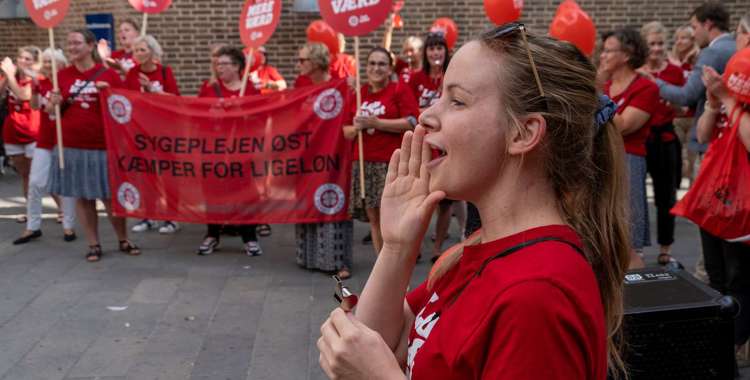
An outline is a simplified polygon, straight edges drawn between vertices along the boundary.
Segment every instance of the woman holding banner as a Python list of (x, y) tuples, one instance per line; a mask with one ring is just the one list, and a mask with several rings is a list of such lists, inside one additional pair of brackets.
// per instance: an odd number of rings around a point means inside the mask
[[(307, 269), (336, 273), (340, 278), (345, 279), (350, 277), (353, 263), (352, 253), (353, 223), (349, 221), (338, 222), (295, 224), (296, 246), (296, 256), (297, 264)], [(328, 49), (324, 44), (316, 43), (308, 43), (299, 50), (297, 65), (299, 76), (295, 82), (295, 88), (320, 84), (331, 80), (331, 76), (329, 71), (330, 57)]]
[(128, 240), (125, 218), (113, 216), (111, 212), (111, 191), (109, 185), (106, 149), (102, 111), (104, 105), (100, 103), (99, 89), (109, 87), (122, 87), (122, 81), (117, 73), (103, 65), (97, 52), (95, 35), (87, 29), (78, 29), (67, 34), (66, 49), (72, 65), (60, 71), (58, 76), (60, 89), (60, 93), (51, 95), (49, 106), (60, 105), (64, 154), (64, 171), (59, 166), (59, 154), (53, 154), (50, 177), (50, 192), (61, 196), (77, 198), (78, 215), (89, 245), (89, 250), (86, 256), (87, 261), (94, 262), (101, 260), (102, 252), (98, 234), (98, 217), (96, 201), (100, 200), (104, 205), (119, 242), (118, 247), (120, 251), (133, 256), (140, 255), (141, 251), (136, 245)]
[[(515, 23), (500, 26), (461, 48), (446, 71), (444, 93), (438, 102), (420, 115), (420, 126), (405, 135), (400, 149), (391, 156), (382, 203), (383, 247), (353, 314), (337, 308), (321, 328), (319, 364), (329, 377), (343, 379), (385, 378), (390, 379), (554, 379), (605, 380), (609, 363), (614, 371), (623, 368), (617, 345), (623, 312), (622, 281), (627, 267), (629, 250), (626, 211), (625, 167), (619, 130), (610, 122), (615, 104), (597, 96), (596, 69), (575, 46), (546, 37), (524, 35), (523, 25)], [(427, 281), (412, 291), (406, 292), (430, 218), (439, 201), (447, 196), (477, 204), (483, 224), (481, 243), (458, 250), (438, 261)], [(433, 148), (442, 154), (433, 160)]]
[[(348, 139), (355, 139), (361, 130), (363, 138), (364, 174), (360, 173), (359, 165), (355, 163), (352, 169), (352, 188), (350, 194), (350, 212), (355, 219), (369, 221), (373, 245), (376, 254), (381, 250), (383, 242), (381, 232), (380, 201), (385, 183), (385, 176), (390, 155), (398, 148), (403, 133), (413, 129), (420, 111), (410, 91), (400, 82), (391, 80), (393, 64), (392, 56), (388, 50), (377, 46), (368, 54), (366, 70), (367, 83), (360, 88), (362, 103), (353, 120), (353, 125), (344, 127), (344, 136)], [(360, 197), (360, 174), (365, 177), (365, 200)], [(358, 143), (355, 142), (353, 158), (358, 159)]]
[[(216, 63), (217, 75), (216, 81), (205, 81), (197, 97), (222, 98), (231, 98), (241, 96), (243, 75), (246, 63), (244, 54), (239, 48), (224, 46), (217, 51), (217, 59)], [(262, 256), (262, 250), (258, 242), (255, 225), (239, 225), (235, 227), (243, 242), (245, 254), (249, 256)], [(222, 225), (216, 224), (208, 224), (206, 236), (197, 251), (198, 255), (209, 255), (219, 248)], [(254, 87), (248, 86), (245, 90), (251, 94), (257, 93)]]
[[(24, 244), (42, 235), (41, 229), (42, 213), (42, 199), (48, 189), (51, 157), (56, 138), (55, 123), (50, 117), (50, 113), (40, 112), (40, 126), (30, 170), (27, 206), (27, 221), (26, 228), (22, 235), (12, 243), (17, 244)], [(52, 50), (48, 48), (42, 54), (42, 67), (40, 73), (43, 77), (32, 90), (31, 106), (33, 109), (46, 108), (53, 89), (52, 80), (52, 60), (55, 59), (58, 71), (68, 66), (68, 62), (61, 50)], [(63, 224), (63, 241), (70, 242), (77, 238), (74, 230), (76, 206), (76, 199), (69, 197), (60, 197), (53, 194), (53, 198), (59, 209), (58, 222)]]
[[(22, 191), (25, 198), (28, 192), (30, 169), (39, 127), (40, 117), (38, 109), (32, 109), (31, 104), (33, 82), (38, 80), (34, 67), (39, 60), (39, 49), (32, 46), (26, 46), (18, 49), (15, 65), (10, 58), (6, 57), (0, 64), (0, 70), (3, 74), (0, 80), (0, 92), (7, 92), (6, 101), (8, 114), (4, 121), (2, 132), (5, 152), (12, 161), (15, 168), (22, 180)], [(27, 223), (27, 218), (23, 216), (16, 219), (20, 223)]]
[[(148, 93), (180, 95), (178, 86), (171, 68), (161, 64), (163, 56), (163, 50), (157, 40), (152, 35), (144, 35), (136, 38), (133, 44), (133, 56), (138, 64), (134, 68), (130, 70), (126, 76), (125, 84), (128, 89), (141, 92)], [(142, 232), (154, 228), (155, 224), (153, 220), (143, 219), (131, 228), (133, 232)], [(163, 234), (171, 234), (177, 232), (180, 228), (178, 223), (170, 221), (165, 221), (159, 229), (159, 232)]]

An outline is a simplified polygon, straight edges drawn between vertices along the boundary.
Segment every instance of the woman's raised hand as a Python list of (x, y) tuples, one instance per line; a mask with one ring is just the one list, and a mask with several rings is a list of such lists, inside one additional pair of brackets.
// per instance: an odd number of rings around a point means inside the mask
[(430, 218), (436, 206), (446, 196), (443, 191), (429, 191), (429, 174), (425, 165), (431, 158), (431, 152), (429, 146), (423, 142), (426, 132), (422, 126), (417, 126), (414, 132), (408, 131), (404, 134), (401, 148), (394, 152), (390, 161), (381, 203), (381, 228), (383, 237), (384, 247), (399, 252), (403, 252), (416, 256), (417, 252), (428, 226)]

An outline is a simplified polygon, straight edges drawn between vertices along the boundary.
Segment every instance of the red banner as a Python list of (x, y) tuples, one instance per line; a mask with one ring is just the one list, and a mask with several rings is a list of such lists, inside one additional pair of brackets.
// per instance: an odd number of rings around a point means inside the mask
[(340, 80), (321, 85), (267, 95), (227, 99), (195, 98), (148, 94), (118, 89), (103, 91), (104, 116), (108, 149), (107, 155), (114, 213), (120, 216), (201, 223), (234, 224), (277, 223), (302, 223), (340, 221), (348, 218), (349, 181), (351, 164), (351, 144), (343, 138), (342, 128), (349, 98), (346, 81)]

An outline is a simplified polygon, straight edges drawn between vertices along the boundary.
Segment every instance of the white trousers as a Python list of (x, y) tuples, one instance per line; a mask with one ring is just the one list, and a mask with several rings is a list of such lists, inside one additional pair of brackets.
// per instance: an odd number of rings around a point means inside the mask
[[(42, 199), (48, 192), (48, 185), (52, 150), (36, 148), (34, 150), (29, 179), (29, 187), (27, 197), (27, 229), (33, 231), (39, 230), (41, 225), (42, 217)], [(62, 211), (63, 213), (63, 229), (73, 229), (75, 225), (76, 202), (75, 198), (69, 197), (60, 197)]]

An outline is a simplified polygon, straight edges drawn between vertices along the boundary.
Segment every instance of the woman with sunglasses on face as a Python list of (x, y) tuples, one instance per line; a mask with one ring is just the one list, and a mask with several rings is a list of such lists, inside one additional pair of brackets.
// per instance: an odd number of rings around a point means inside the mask
[[(673, 122), (677, 112), (669, 103), (662, 99), (651, 119), (652, 126), (646, 142), (646, 154), (647, 170), (653, 180), (654, 201), (657, 211), (657, 240), (660, 248), (657, 260), (659, 264), (664, 265), (675, 261), (670, 254), (671, 249), (674, 239), (675, 217), (670, 211), (676, 202), (677, 190), (680, 186), (682, 170), (681, 144), (675, 131)], [(644, 25), (641, 29), (641, 35), (648, 47), (648, 54), (645, 64), (639, 71), (646, 73), (650, 77), (661, 79), (673, 85), (682, 86), (685, 82), (685, 78), (681, 69), (668, 61), (665, 49), (666, 29), (661, 23), (656, 21)]]
[[(597, 95), (595, 67), (571, 44), (524, 33), (521, 24), (508, 24), (491, 31), (460, 48), (447, 70), (443, 95), (437, 103), (423, 113), (415, 133), (407, 132), (400, 149), (391, 158), (382, 204), (383, 247), (353, 315), (336, 308), (321, 328), (319, 363), (329, 377), (340, 379), (554, 379), (605, 380), (609, 364), (623, 368), (615, 343), (623, 313), (622, 282), (629, 256), (625, 188), (619, 185), (626, 179), (620, 132), (609, 120), (614, 106)], [(469, 201), (478, 206), (483, 225), (480, 244), (467, 246), (441, 258), (425, 283), (407, 293), (419, 248), (436, 204), (445, 197)], [(437, 149), (444, 154), (433, 159), (430, 149)]]
[(78, 29), (67, 34), (66, 49), (71, 65), (58, 73), (60, 93), (51, 95), (47, 112), (52, 112), (55, 104), (60, 105), (62, 117), (61, 121), (64, 150), (64, 170), (60, 169), (58, 152), (54, 148), (50, 177), (50, 192), (57, 195), (77, 198), (78, 216), (89, 246), (85, 259), (91, 263), (101, 260), (102, 252), (98, 232), (97, 200), (101, 201), (104, 205), (119, 242), (118, 247), (120, 251), (133, 256), (140, 255), (141, 251), (136, 245), (128, 240), (125, 218), (112, 216), (111, 211), (111, 190), (109, 186), (105, 136), (99, 90), (106, 87), (122, 87), (122, 83), (118, 74), (114, 70), (104, 67), (97, 52), (95, 35), (87, 29)]
[[(234, 98), (239, 97), (241, 92), (243, 75), (246, 62), (244, 53), (238, 48), (226, 46), (219, 49), (216, 54), (217, 58), (216, 64), (217, 74), (216, 81), (205, 81), (197, 97), (220, 98)], [(263, 253), (258, 241), (256, 230), (256, 225), (246, 225), (232, 226), (242, 238), (245, 254), (249, 256), (259, 256)], [(218, 224), (208, 224), (207, 232), (203, 241), (197, 250), (197, 254), (202, 256), (209, 255), (219, 248), (222, 225)], [(259, 93), (250, 85), (245, 88), (245, 96)]]
[[(352, 243), (353, 235), (353, 221), (342, 221), (340, 222), (295, 224), (296, 252), (296, 261), (298, 265), (310, 270), (318, 270), (329, 273), (336, 273), (341, 279), (351, 278), (353, 261)], [(324, 44), (316, 43), (310, 43), (303, 46), (298, 52), (297, 68), (299, 75), (295, 83), (295, 88), (317, 85), (330, 81), (331, 77), (329, 69), (330, 60), (329, 51)]]
[(410, 93), (400, 82), (391, 80), (393, 63), (391, 53), (384, 48), (376, 47), (368, 54), (366, 71), (367, 83), (360, 88), (362, 102), (359, 110), (354, 110), (355, 116), (352, 125), (344, 127), (344, 137), (355, 140), (360, 130), (363, 138), (364, 173), (365, 183), (365, 200), (361, 197), (358, 142), (355, 143), (353, 152), (352, 185), (350, 196), (350, 212), (353, 218), (365, 221), (369, 221), (373, 245), (376, 255), (380, 252), (383, 243), (381, 231), (380, 204), (389, 159), (394, 150), (398, 149), (403, 133), (410, 130), (415, 126), (419, 111), (415, 100)]
[[(22, 180), (22, 193), (25, 199), (28, 193), (30, 169), (40, 122), (40, 110), (31, 108), (31, 103), (33, 82), (37, 81), (34, 65), (39, 61), (38, 48), (30, 46), (19, 47), (15, 65), (7, 56), (0, 64), (0, 70), (2, 74), (0, 81), (0, 92), (5, 92), (8, 113), (2, 128), (4, 148), (7, 155), (11, 160), (14, 167)], [(26, 217), (22, 216), (16, 220), (20, 223), (27, 223)]]
[(644, 65), (648, 54), (648, 49), (640, 34), (633, 29), (622, 29), (613, 32), (605, 33), (603, 37), (603, 49), (600, 55), (600, 62), (598, 70), (598, 80), (603, 83), (604, 93), (612, 98), (618, 107), (614, 122), (623, 137), (629, 176), (627, 184), (630, 196), (630, 218), (631, 244), (634, 251), (631, 260), (631, 265), (638, 267), (644, 266), (640, 257), (645, 246), (651, 246), (646, 191), (646, 141), (660, 108), (660, 100), (658, 88), (655, 83), (635, 70)]
[[(41, 228), (42, 216), (42, 199), (47, 192), (49, 181), (50, 165), (52, 157), (52, 150), (55, 145), (56, 137), (55, 123), (48, 112), (41, 112), (39, 131), (30, 170), (27, 206), (27, 221), (26, 228), (20, 237), (15, 240), (13, 244), (24, 244), (42, 236)], [(58, 71), (64, 69), (68, 66), (68, 62), (61, 50), (52, 50), (48, 48), (42, 54), (41, 78), (32, 90), (31, 108), (36, 109), (46, 109), (53, 88), (52, 79), (52, 59), (56, 61)], [(60, 197), (53, 194), (52, 196), (59, 209), (58, 216), (58, 223), (62, 223), (63, 231), (63, 240), (67, 242), (74, 241), (77, 237), (74, 231), (76, 206), (76, 198), (66, 197)]]

